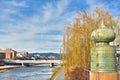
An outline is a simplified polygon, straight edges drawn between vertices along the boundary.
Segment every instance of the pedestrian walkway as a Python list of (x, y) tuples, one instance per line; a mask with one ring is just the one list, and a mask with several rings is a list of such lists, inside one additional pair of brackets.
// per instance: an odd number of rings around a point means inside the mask
[(60, 70), (54, 80), (64, 80), (64, 73), (63, 69), (61, 70)]

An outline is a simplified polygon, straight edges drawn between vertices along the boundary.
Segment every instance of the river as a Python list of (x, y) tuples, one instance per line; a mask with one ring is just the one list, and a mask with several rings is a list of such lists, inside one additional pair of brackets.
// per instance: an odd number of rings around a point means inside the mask
[(0, 73), (0, 80), (49, 80), (49, 79), (52, 74), (51, 68), (47, 67), (50, 65), (48, 64), (41, 64), (36, 66), (30, 67), (21, 68), (11, 69), (3, 73)]

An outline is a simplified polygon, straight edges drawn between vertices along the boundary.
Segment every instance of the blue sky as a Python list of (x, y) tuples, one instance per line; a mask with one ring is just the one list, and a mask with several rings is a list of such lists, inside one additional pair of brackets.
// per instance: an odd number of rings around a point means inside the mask
[(71, 23), (72, 23), (76, 12), (79, 11), (85, 10), (89, 12), (90, 11), (94, 10), (97, 7), (103, 7), (107, 8), (110, 13), (114, 16), (118, 16), (120, 15), (120, 11), (119, 4), (120, 4), (119, 0), (0, 0), (0, 48), (3, 49), (7, 48), (11, 48), (18, 51), (25, 51), (23, 50), (30, 52), (59, 52), (62, 44), (63, 31), (64, 27), (63, 29), (64, 24)]

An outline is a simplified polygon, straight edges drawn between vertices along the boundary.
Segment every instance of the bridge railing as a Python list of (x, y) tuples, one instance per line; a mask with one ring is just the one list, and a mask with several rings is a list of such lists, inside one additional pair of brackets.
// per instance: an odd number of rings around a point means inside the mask
[(11, 62), (16, 63), (56, 63), (60, 64), (61, 61), (59, 60), (5, 60), (5, 62), (9, 62), (13, 63)]

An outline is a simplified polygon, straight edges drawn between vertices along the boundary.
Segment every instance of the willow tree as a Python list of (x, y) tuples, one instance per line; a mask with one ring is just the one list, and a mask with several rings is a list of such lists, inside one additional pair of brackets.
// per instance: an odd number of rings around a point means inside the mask
[(118, 46), (120, 47), (120, 21), (118, 17), (118, 24), (116, 29), (115, 30), (117, 33), (116, 32), (117, 36), (116, 41)]
[[(65, 72), (65, 80), (83, 80), (84, 78), (83, 73), (84, 73), (83, 69), (89, 67), (90, 65), (90, 50), (92, 46), (94, 46), (93, 40), (92, 40), (90, 36), (91, 36), (91, 32), (95, 29), (98, 28), (101, 23), (101, 21), (104, 21), (105, 25), (110, 28), (115, 29), (115, 28), (119, 28), (118, 32), (119, 34), (116, 36), (119, 36), (120, 34), (120, 29), (118, 26), (119, 26), (118, 21), (105, 9), (97, 8), (93, 11), (88, 13), (89, 12), (84, 11), (77, 13), (77, 17), (74, 19), (74, 23), (72, 25), (65, 27), (64, 31), (63, 44), (62, 55), (65, 57), (61, 57), (64, 59), (62, 59), (65, 65), (64, 64), (65, 70), (64, 68)], [(118, 38), (118, 42), (120, 41)]]

